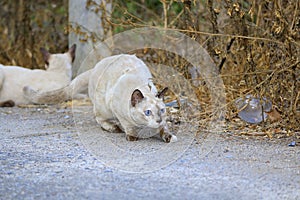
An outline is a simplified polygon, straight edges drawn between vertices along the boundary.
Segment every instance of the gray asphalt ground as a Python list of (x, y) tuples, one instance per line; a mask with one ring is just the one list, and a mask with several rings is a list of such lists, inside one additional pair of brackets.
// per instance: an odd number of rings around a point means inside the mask
[[(117, 157), (116, 151), (108, 152), (104, 155), (100, 147), (106, 147), (105, 143), (97, 142), (89, 144), (84, 138), (85, 132), (97, 128), (91, 116), (77, 114), (86, 124), (77, 123), (71, 108), (63, 108), (56, 106), (51, 107), (13, 108), (0, 108), (0, 199), (141, 199), (281, 199), (300, 199), (300, 147), (298, 143), (295, 147), (288, 146), (292, 139), (244, 138), (228, 134), (211, 134), (205, 139), (193, 140), (179, 155), (165, 154), (163, 145), (168, 145), (168, 152), (177, 152), (178, 148), (182, 148), (183, 143), (165, 144), (157, 139), (146, 139), (128, 144), (123, 134), (113, 134), (114, 138), (119, 141), (122, 148), (138, 148), (135, 150), (144, 153), (139, 164), (136, 160), (128, 160), (128, 156)], [(161, 148), (161, 153), (151, 154), (141, 150), (149, 146), (157, 152), (156, 148)], [(168, 161), (169, 156), (175, 156)], [(98, 149), (91, 148), (99, 145)], [(111, 153), (111, 163), (109, 159)], [(151, 165), (156, 161), (156, 165)]]

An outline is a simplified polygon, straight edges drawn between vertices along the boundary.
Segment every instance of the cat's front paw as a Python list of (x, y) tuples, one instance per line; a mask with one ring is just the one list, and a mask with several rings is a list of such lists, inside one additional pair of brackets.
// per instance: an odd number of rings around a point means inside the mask
[(129, 141), (137, 141), (138, 139), (139, 138), (134, 136), (128, 135), (126, 135), (126, 140)]
[(177, 141), (177, 137), (175, 135), (167, 134), (162, 137), (162, 138), (164, 142), (169, 143), (176, 142)]
[(172, 135), (170, 140), (171, 144), (173, 142), (177, 142), (177, 136), (173, 135)]
[(160, 133), (160, 135), (164, 142), (168, 143), (172, 142), (170, 143), (175, 142), (177, 141), (177, 137), (174, 135), (170, 133), (166, 132), (164, 132), (163, 129)]

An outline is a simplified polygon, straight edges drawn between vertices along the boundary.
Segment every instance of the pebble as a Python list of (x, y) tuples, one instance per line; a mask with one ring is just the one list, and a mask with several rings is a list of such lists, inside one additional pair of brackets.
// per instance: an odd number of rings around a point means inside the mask
[(296, 146), (296, 141), (292, 141), (291, 144), (290, 142), (288, 146), (292, 147)]

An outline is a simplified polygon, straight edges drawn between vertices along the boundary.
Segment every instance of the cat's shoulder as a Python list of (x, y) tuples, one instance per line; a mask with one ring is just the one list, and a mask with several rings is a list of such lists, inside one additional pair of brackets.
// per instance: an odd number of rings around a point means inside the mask
[(123, 65), (123, 67), (136, 68), (147, 68), (146, 64), (142, 61), (143, 60), (139, 58), (134, 54), (119, 54), (121, 55), (112, 56), (112, 58), (110, 59), (114, 60), (117, 65)]
[(115, 55), (104, 58), (98, 62), (94, 68), (95, 71), (102, 71), (105, 67), (105, 69), (109, 69), (111, 71), (117, 70), (125, 71), (123, 70), (128, 71), (127, 67), (128, 68), (130, 69), (132, 68), (136, 68), (142, 66), (142, 65), (145, 66), (142, 60), (139, 59), (136, 55), (126, 54), (118, 54), (120, 55)]

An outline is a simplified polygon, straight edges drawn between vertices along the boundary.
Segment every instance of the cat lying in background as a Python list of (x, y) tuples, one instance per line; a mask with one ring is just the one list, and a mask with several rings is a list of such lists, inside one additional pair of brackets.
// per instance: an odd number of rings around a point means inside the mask
[(93, 110), (98, 124), (105, 130), (112, 132), (118, 131), (120, 127), (125, 132), (127, 141), (136, 141), (141, 135), (142, 130), (150, 130), (152, 134), (160, 134), (161, 138), (166, 142), (175, 142), (177, 137), (169, 132), (166, 121), (166, 109), (162, 99), (166, 89), (159, 93), (152, 82), (152, 76), (148, 68), (143, 61), (132, 55), (123, 54), (105, 58), (97, 63), (95, 67), (79, 75), (66, 87), (61, 89), (48, 92), (38, 92), (32, 89), (30, 85), (24, 88), (24, 95), (29, 101), (40, 104), (43, 103), (58, 103), (64, 100), (71, 100), (73, 94), (77, 94), (88, 89), (88, 94), (93, 104)]
[(51, 54), (43, 48), (40, 49), (43, 55), (45, 62), (45, 66), (46, 70), (42, 70), (38, 69), (32, 70), (17, 66), (4, 66), (0, 64), (0, 107), (10, 107), (16, 105), (22, 104), (26, 104), (30, 103), (23, 95), (23, 90), (24, 86), (29, 85), (35, 90), (40, 91), (47, 91), (61, 88), (69, 84), (71, 80), (72, 76), (72, 63), (75, 57), (76, 45), (74, 44), (66, 53), (62, 54)]

